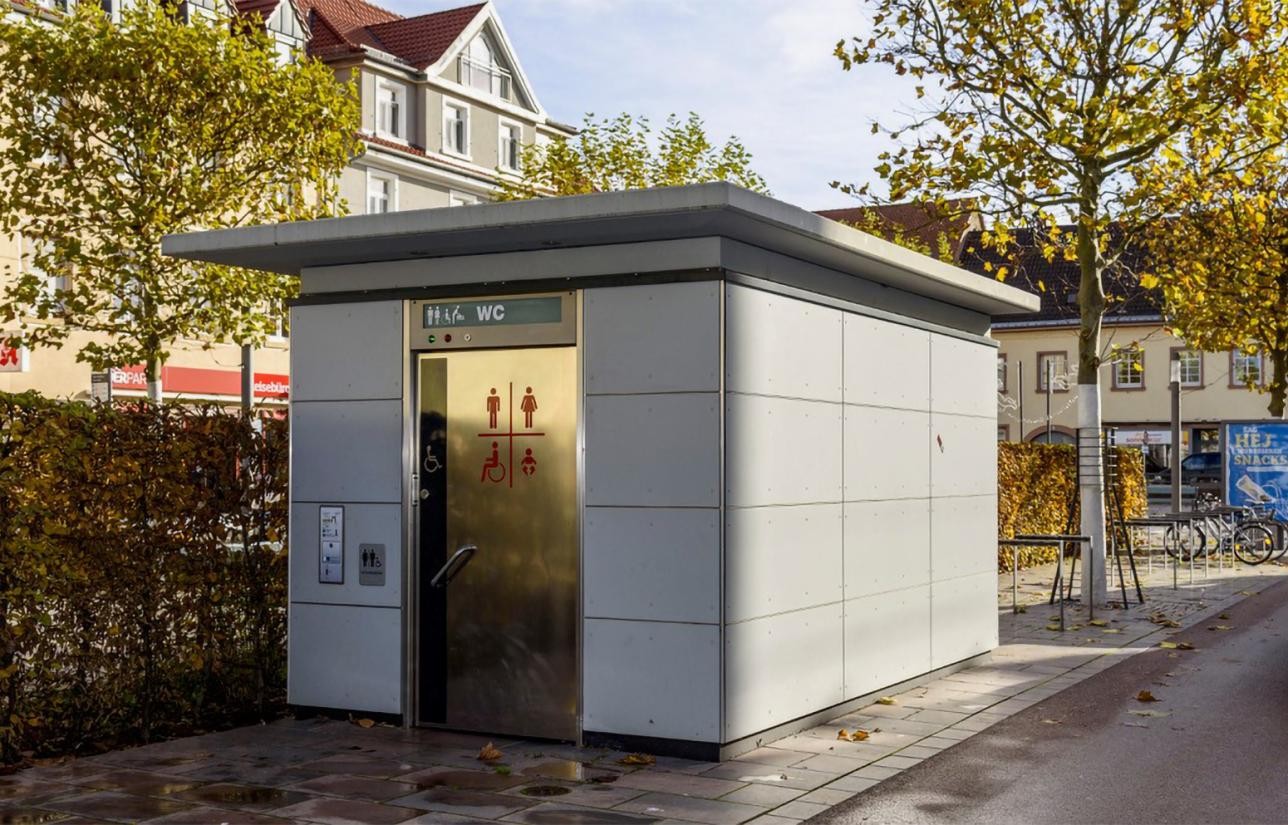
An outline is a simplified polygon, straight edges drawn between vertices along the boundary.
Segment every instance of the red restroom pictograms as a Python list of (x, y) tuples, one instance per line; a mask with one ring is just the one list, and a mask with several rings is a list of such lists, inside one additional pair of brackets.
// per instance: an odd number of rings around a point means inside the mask
[[(523, 429), (515, 432), (514, 425), (515, 402), (513, 382), (508, 382), (504, 405), (507, 413), (505, 430), (500, 425), (503, 402), (496, 387), (492, 387), (483, 402), (488, 416), (488, 431), (476, 434), (481, 438), (491, 439), (490, 448), (485, 451), (480, 474), (480, 483), (505, 484), (512, 488), (514, 484), (515, 439), (541, 438), (545, 436), (545, 432), (533, 431), (535, 415), (539, 407), (532, 386), (526, 386), (518, 407), (523, 416)], [(523, 478), (532, 478), (537, 474), (538, 461), (533, 447), (523, 443), (521, 447), (522, 455), (517, 469)]]

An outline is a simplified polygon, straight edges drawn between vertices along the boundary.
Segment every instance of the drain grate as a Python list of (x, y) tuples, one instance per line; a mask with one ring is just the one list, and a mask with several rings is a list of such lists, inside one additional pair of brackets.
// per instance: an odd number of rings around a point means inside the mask
[(536, 797), (550, 797), (563, 795), (569, 793), (570, 789), (562, 786), (548, 785), (534, 785), (521, 790), (520, 793), (527, 796)]

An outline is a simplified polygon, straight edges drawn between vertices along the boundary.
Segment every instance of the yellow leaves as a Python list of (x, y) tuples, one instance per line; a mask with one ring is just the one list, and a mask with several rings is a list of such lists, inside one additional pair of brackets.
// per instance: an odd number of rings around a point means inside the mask
[(896, 705), (897, 701), (895, 698), (887, 696), (882, 696), (876, 700), (876, 704), (889, 706)]
[(618, 760), (618, 763), (625, 766), (648, 766), (656, 763), (656, 758), (650, 755), (641, 753), (630, 753)]
[(375, 721), (369, 718), (360, 718), (352, 721), (353, 723), (362, 728), (369, 729), (375, 726)]
[(489, 742), (482, 747), (476, 757), (479, 761), (490, 762), (500, 760), (503, 755), (501, 751), (495, 747), (492, 742)]
[(843, 728), (838, 731), (837, 739), (841, 741), (848, 741), (857, 742), (867, 740), (870, 736), (870, 732), (860, 729), (856, 729), (852, 734)]
[(1156, 702), (1160, 700), (1151, 693), (1151, 690), (1144, 689), (1139, 691), (1135, 698), (1138, 702), (1147, 703)]

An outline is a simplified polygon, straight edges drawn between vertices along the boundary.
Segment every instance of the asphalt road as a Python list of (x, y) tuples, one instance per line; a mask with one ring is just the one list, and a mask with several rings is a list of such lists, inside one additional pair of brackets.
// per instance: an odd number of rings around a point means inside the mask
[[(1204, 620), (1172, 637), (1194, 643), (1196, 651), (1151, 650), (1130, 658), (994, 726), (814, 818), (808, 823), (1134, 823), (1288, 823), (1288, 582), (1283, 582), (1226, 610), (1227, 617)], [(1135, 698), (1140, 690), (1150, 690), (1160, 701), (1144, 704)], [(1167, 714), (1144, 717), (1131, 711)]]

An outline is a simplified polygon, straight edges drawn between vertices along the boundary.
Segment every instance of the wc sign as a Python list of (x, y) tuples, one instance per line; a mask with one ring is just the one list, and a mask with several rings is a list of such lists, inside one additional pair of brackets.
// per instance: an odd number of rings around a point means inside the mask
[(548, 297), (522, 298), (482, 301), (440, 302), (422, 304), (422, 325), (424, 329), (445, 329), (537, 324), (556, 324), (562, 321), (562, 299), (558, 296)]

